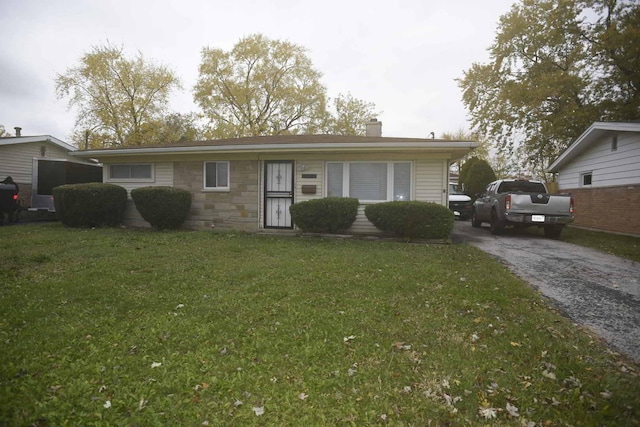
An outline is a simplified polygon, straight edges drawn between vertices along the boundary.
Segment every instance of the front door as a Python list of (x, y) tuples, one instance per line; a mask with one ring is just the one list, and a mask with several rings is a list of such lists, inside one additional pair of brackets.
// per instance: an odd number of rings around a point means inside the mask
[(265, 228), (293, 228), (289, 208), (293, 202), (294, 181), (293, 183), (293, 161), (265, 161), (265, 177), (264, 181), (265, 185), (265, 199), (264, 204), (265, 208), (264, 219)]

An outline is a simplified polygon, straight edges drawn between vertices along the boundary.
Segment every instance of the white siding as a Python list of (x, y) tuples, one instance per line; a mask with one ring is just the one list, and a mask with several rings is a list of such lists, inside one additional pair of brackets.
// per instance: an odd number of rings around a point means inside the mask
[[(142, 182), (114, 180), (108, 180), (108, 174), (109, 164), (105, 162), (103, 170), (103, 181), (120, 186), (126, 189), (128, 193), (128, 198), (127, 205), (124, 216), (125, 223), (134, 226), (149, 227), (148, 223), (144, 221), (136, 209), (134, 204), (130, 197), (131, 190), (136, 188), (150, 186), (173, 186), (173, 162), (154, 163), (148, 162), (135, 162), (138, 163), (151, 163), (153, 170), (153, 182), (146, 181)], [(117, 161), (112, 164), (120, 164)]]
[[(75, 161), (79, 161), (70, 156), (67, 151), (54, 144), (46, 141), (40, 142), (24, 143), (0, 146), (0, 181), (7, 176), (11, 176), (17, 184), (32, 184), (33, 162), (33, 158), (73, 159)], [(45, 156), (42, 156), (41, 147), (46, 147)]]
[(358, 209), (358, 214), (355, 221), (349, 230), (349, 232), (354, 233), (372, 234), (381, 233), (366, 217), (365, 213), (364, 213), (366, 205), (361, 204)]
[[(313, 199), (325, 197), (324, 190), (324, 162), (317, 160), (297, 160), (295, 163), (295, 187), (294, 200), (296, 203)], [(302, 185), (316, 185), (316, 194), (302, 194)], [(303, 173), (305, 175), (316, 175), (316, 178), (302, 178)]]
[(612, 133), (604, 137), (593, 144), (577, 157), (562, 168), (558, 175), (559, 190), (581, 187), (580, 174), (586, 172), (592, 172), (592, 183), (591, 188), (640, 184), (640, 134), (632, 132), (619, 132), (618, 137), (617, 151), (611, 151)]
[(446, 177), (448, 172), (447, 167), (448, 161), (439, 159), (428, 159), (424, 160), (419, 160), (415, 162), (415, 177), (414, 181), (415, 187), (415, 200), (443, 204), (444, 196), (444, 191), (447, 187)]

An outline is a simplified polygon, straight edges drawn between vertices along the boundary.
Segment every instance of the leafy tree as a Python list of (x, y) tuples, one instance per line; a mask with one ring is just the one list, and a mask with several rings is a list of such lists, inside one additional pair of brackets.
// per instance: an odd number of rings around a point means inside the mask
[(460, 167), (459, 172), (459, 182), (466, 190), (467, 186), (471, 179), (469, 172), (472, 166), (476, 163), (482, 161), (482, 159), (476, 156), (472, 156), (465, 160)]
[[(456, 131), (443, 133), (440, 138), (445, 140), (456, 141), (474, 141), (479, 142), (479, 146), (473, 150), (474, 157), (485, 159), (489, 159), (490, 144), (488, 140), (482, 140), (477, 133), (468, 132), (467, 130), (461, 128)], [(460, 174), (462, 165), (465, 161), (464, 158), (452, 163), (452, 171)]]
[[(640, 4), (630, 0), (523, 0), (512, 6), (509, 13), (501, 17), (495, 40), (490, 49), (491, 61), (487, 64), (473, 64), (458, 81), (463, 93), (463, 101), (470, 113), (472, 128), (489, 139), (497, 142), (501, 150), (512, 153), (521, 145), (525, 148), (527, 165), (539, 168), (546, 165), (564, 149), (594, 121), (602, 119), (611, 120), (636, 120), (640, 115), (640, 34), (637, 30), (640, 26)], [(595, 16), (595, 21), (589, 22), (585, 16)]]
[(602, 100), (602, 118), (608, 120), (637, 120), (640, 116), (640, 4), (635, 0), (598, 0), (585, 0), (586, 4), (592, 6), (601, 18), (593, 25), (587, 28), (586, 37), (589, 41), (591, 54), (598, 59), (598, 65), (601, 78), (595, 81), (596, 87), (595, 92)]
[(370, 119), (379, 115), (375, 110), (375, 104), (357, 99), (350, 94), (345, 95), (339, 94), (333, 101), (334, 113), (328, 113), (328, 117), (324, 132), (328, 134), (339, 135), (366, 135), (366, 124)]
[(478, 159), (469, 166), (466, 176), (465, 187), (466, 192), (474, 199), (476, 194), (481, 193), (488, 184), (496, 179), (496, 176), (492, 168), (486, 160)]
[(197, 119), (196, 115), (192, 113), (188, 114), (170, 113), (162, 118), (145, 124), (142, 128), (142, 132), (144, 136), (144, 140), (152, 142), (155, 141), (160, 144), (164, 143), (192, 141), (202, 138), (200, 127), (196, 124)]
[(200, 68), (200, 75), (194, 90), (194, 101), (199, 105), (211, 123), (206, 136), (221, 138), (304, 132), (312, 132), (321, 125), (326, 103), (325, 89), (320, 82), (321, 73), (315, 70), (303, 47), (285, 41), (271, 40), (259, 34), (243, 38), (228, 52), (212, 48), (203, 48)]
[(145, 129), (152, 123), (160, 121), (165, 113), (170, 93), (180, 86), (179, 80), (169, 68), (146, 61), (140, 52), (134, 59), (125, 58), (122, 48), (107, 45), (94, 47), (80, 59), (80, 63), (77, 67), (71, 68), (56, 78), (56, 90), (59, 98), (69, 98), (69, 107), (77, 107), (76, 122), (72, 139), (81, 147), (101, 147), (139, 145), (158, 142), (145, 138)]
[(11, 135), (10, 133), (6, 131), (4, 125), (0, 124), (0, 137), (10, 137)]
[(326, 88), (320, 83), (321, 73), (315, 69), (304, 48), (286, 41), (272, 40), (260, 34), (244, 37), (229, 51), (212, 48), (204, 48), (199, 69), (200, 75), (194, 90), (194, 100), (209, 121), (205, 136), (212, 138), (225, 138), (281, 134), (316, 133), (322, 132), (345, 135), (365, 134), (365, 122), (375, 115), (374, 104), (356, 99), (349, 95), (339, 95), (333, 101), (334, 112), (328, 110)]
[(441, 139), (455, 141), (474, 141), (479, 143), (479, 147), (475, 148), (473, 152), (475, 156), (484, 159), (489, 159), (490, 155), (491, 144), (489, 140), (482, 138), (478, 133), (474, 132), (469, 132), (461, 128), (454, 132), (446, 132), (441, 135)]

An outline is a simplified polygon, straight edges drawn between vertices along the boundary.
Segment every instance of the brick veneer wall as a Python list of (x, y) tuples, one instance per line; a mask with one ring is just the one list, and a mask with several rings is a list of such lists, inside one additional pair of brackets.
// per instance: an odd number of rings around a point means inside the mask
[(562, 193), (570, 193), (574, 199), (575, 212), (575, 219), (573, 225), (613, 232), (640, 235), (640, 185), (596, 188), (563, 189)]
[(186, 161), (174, 163), (174, 186), (188, 190), (192, 195), (192, 203), (190, 212), (184, 227), (196, 229), (209, 229), (213, 226), (217, 229), (232, 229), (246, 231), (254, 231), (259, 229), (259, 199), (258, 176), (259, 172), (258, 161), (254, 160), (230, 161), (230, 192), (203, 192), (203, 161)]

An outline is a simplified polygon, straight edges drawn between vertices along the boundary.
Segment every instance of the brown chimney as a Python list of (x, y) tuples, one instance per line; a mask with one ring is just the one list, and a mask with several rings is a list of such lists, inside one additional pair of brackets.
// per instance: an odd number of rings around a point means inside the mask
[(22, 128), (20, 127), (14, 127), (15, 133), (15, 137), (21, 137), (21, 132)]

